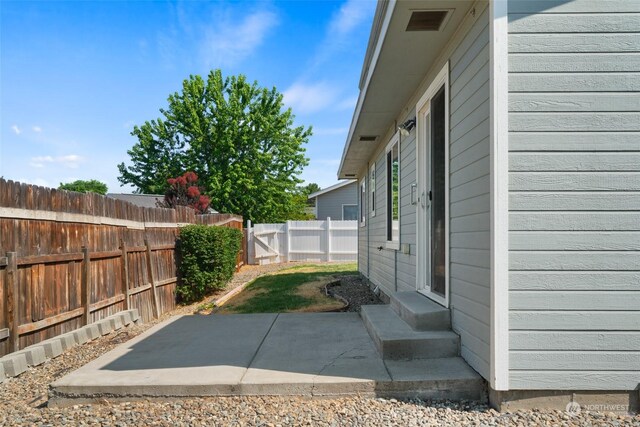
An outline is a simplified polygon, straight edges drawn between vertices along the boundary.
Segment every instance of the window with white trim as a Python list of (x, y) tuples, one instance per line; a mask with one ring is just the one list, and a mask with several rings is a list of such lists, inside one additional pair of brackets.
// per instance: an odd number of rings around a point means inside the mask
[(399, 243), (400, 197), (399, 190), (400, 168), (399, 145), (399, 139), (396, 134), (387, 147), (386, 155), (387, 175), (386, 183), (387, 197), (387, 242)]
[(366, 175), (360, 182), (360, 194), (359, 201), (360, 221), (360, 225), (364, 227), (366, 220), (366, 202), (367, 198), (366, 185)]
[(369, 178), (370, 182), (370, 193), (371, 197), (370, 202), (370, 216), (373, 217), (375, 216), (376, 202), (376, 165), (374, 161), (370, 168), (370, 174)]
[(358, 218), (358, 205), (342, 205), (342, 220), (357, 220)]

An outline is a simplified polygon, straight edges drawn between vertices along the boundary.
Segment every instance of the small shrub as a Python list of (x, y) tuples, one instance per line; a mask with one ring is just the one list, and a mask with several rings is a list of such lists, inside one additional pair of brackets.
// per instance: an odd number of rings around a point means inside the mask
[(242, 232), (237, 229), (223, 227), (202, 225), (187, 225), (180, 230), (179, 243), (179, 263), (178, 267), (180, 279), (176, 291), (180, 302), (189, 303), (197, 301), (213, 291), (223, 288), (232, 276), (235, 270), (237, 255), (240, 249), (242, 240)]

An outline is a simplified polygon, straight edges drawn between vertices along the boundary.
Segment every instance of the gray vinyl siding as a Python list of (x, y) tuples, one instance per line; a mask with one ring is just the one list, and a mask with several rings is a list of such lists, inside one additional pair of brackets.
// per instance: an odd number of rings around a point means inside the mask
[[(360, 272), (369, 279), (371, 283), (381, 288), (384, 293), (388, 294), (398, 291), (412, 291), (416, 289), (415, 277), (416, 273), (416, 208), (411, 203), (411, 185), (416, 181), (415, 129), (409, 136), (400, 138), (400, 237), (399, 244), (409, 244), (409, 253), (405, 254), (400, 250), (386, 249), (387, 237), (387, 198), (386, 183), (387, 177), (386, 150), (382, 149), (375, 157), (371, 159), (365, 173), (367, 178), (367, 218), (365, 226), (360, 228), (358, 249), (360, 262), (359, 267)], [(376, 172), (376, 208), (374, 217), (371, 212), (370, 177), (370, 166), (375, 163)], [(411, 112), (404, 117), (403, 121), (415, 116), (415, 112)], [(389, 141), (381, 141), (382, 147), (386, 147)]]
[(358, 192), (359, 190), (357, 182), (353, 182), (353, 183), (318, 196), (316, 197), (317, 217), (318, 220), (326, 220), (328, 216), (333, 220), (342, 220), (343, 211), (342, 208), (343, 205), (358, 205)]
[(516, 1), (510, 0), (509, 5), (509, 193), (510, 389), (572, 389), (635, 390), (640, 382), (640, 95), (640, 1)]
[(490, 171), (489, 120), (490, 111), (489, 104), (489, 15), (486, 7), (450, 56), (450, 161), (449, 165), (450, 209), (450, 300), (453, 330), (461, 336), (461, 354), (473, 368), (487, 379), (490, 372), (490, 291), (489, 285), (490, 269), (489, 175)]
[[(389, 294), (396, 291), (396, 272), (395, 268), (396, 260), (396, 251), (385, 248), (387, 234), (386, 227), (386, 208), (387, 204), (386, 179), (386, 153), (383, 149), (371, 162), (375, 162), (376, 174), (376, 190), (375, 192), (376, 204), (375, 216), (371, 216), (371, 210), (368, 211), (367, 225), (368, 229), (368, 241), (360, 242), (359, 251), (363, 250), (368, 251), (369, 276), (368, 277), (372, 284), (379, 286), (384, 293)], [(402, 171), (402, 160), (400, 167)], [(382, 143), (386, 146), (386, 141)]]
[[(409, 254), (404, 254), (401, 250), (396, 253), (397, 272), (397, 286), (399, 290), (404, 291), (416, 290), (416, 252), (417, 248), (416, 231), (416, 206), (411, 204), (411, 185), (416, 182), (416, 133), (415, 127), (407, 137), (401, 137), (400, 154), (400, 245), (405, 244), (409, 245)], [(404, 120), (415, 117), (415, 111), (411, 111)]]

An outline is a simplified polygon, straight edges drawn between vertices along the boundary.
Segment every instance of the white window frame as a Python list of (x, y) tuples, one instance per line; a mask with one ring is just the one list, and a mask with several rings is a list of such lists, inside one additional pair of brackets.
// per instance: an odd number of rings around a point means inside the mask
[(375, 161), (370, 167), (369, 183), (370, 185), (370, 215), (371, 217), (375, 217), (376, 213), (376, 165)]
[(345, 219), (345, 215), (344, 208), (347, 207), (356, 207), (357, 211), (356, 212), (356, 220), (358, 220), (357, 215), (358, 217), (359, 212), (358, 208), (358, 204), (342, 204), (342, 219), (343, 221), (347, 219)]
[[(449, 307), (450, 293), (450, 225), (449, 221), (450, 213), (449, 155), (449, 113), (450, 93), (449, 70), (449, 62), (447, 61), (427, 89), (416, 105), (416, 143), (418, 190), (420, 197), (420, 206), (417, 206), (417, 216), (416, 237), (417, 241), (416, 284), (417, 290), (445, 307)], [(431, 100), (443, 85), (445, 89), (445, 159), (445, 228), (446, 232), (445, 239), (445, 294), (444, 298), (428, 289), (422, 289), (421, 285), (429, 283), (427, 279), (430, 273), (427, 266), (422, 260), (430, 251), (428, 236), (429, 230), (424, 228), (427, 223), (429, 212), (421, 206), (426, 203), (428, 176), (430, 166), (426, 161), (428, 138), (424, 133), (427, 128), (423, 120), (425, 113), (429, 111)]]
[(360, 182), (359, 187), (359, 217), (360, 215), (359, 222), (361, 227), (364, 227), (366, 224), (366, 218), (367, 214), (366, 207), (366, 203), (368, 195), (366, 187), (367, 178), (366, 174)]
[[(386, 174), (385, 185), (387, 194), (386, 195), (386, 225), (385, 230), (387, 239), (385, 245), (386, 249), (399, 250), (400, 244), (400, 231), (401, 209), (400, 183), (401, 171), (401, 157), (399, 132), (396, 132), (387, 145), (385, 149), (385, 166)], [(392, 190), (390, 186), (389, 165), (389, 154), (395, 145), (397, 145), (398, 155), (398, 233), (396, 239), (393, 239), (393, 230), (389, 233), (389, 226), (393, 227), (393, 218), (389, 218), (393, 204), (389, 195)], [(389, 240), (389, 236), (391, 236), (391, 240)]]

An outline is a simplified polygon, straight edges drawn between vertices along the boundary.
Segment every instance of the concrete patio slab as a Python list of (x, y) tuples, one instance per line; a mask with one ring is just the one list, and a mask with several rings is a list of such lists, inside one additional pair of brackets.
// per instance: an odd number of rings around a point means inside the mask
[(390, 368), (378, 353), (359, 316), (354, 313), (291, 313), (242, 315), (178, 316), (155, 326), (144, 333), (52, 384), (49, 405), (64, 405), (90, 401), (102, 397), (121, 399), (185, 396), (244, 395), (295, 395), (318, 396), (351, 394), (392, 396), (397, 395), (433, 395), (436, 391), (443, 400), (460, 394), (450, 392), (469, 378), (472, 385), (465, 388), (464, 399), (471, 395), (481, 397), (482, 379), (468, 367), (460, 367), (457, 362), (419, 361), (411, 368), (412, 361), (396, 362)]
[(139, 336), (86, 365), (52, 385), (56, 393), (67, 395), (121, 395), (172, 396), (235, 394), (241, 379), (277, 315), (273, 314), (259, 314), (240, 316), (177, 316), (155, 326)]
[(248, 394), (332, 394), (374, 393), (377, 381), (390, 381), (388, 373), (360, 319), (356, 313), (286, 313), (280, 314), (241, 382), (243, 391)]

